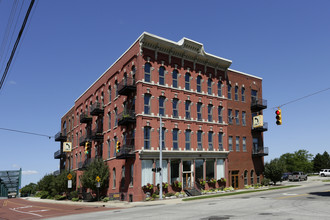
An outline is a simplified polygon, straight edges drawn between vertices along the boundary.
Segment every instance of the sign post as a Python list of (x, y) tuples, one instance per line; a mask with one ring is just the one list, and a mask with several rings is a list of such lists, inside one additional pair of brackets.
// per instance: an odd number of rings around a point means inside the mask
[(98, 175), (96, 178), (97, 184), (96, 182), (97, 192), (97, 201), (99, 201), (99, 194), (100, 182), (100, 178)]

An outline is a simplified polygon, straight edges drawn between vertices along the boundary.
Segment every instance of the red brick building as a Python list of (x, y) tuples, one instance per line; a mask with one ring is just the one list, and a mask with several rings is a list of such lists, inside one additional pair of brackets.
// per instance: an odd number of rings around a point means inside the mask
[[(264, 169), (263, 156), (268, 154), (263, 145), (262, 131), (267, 130), (264, 123), (252, 129), (252, 115), (262, 115), (262, 109), (268, 107), (262, 97), (262, 78), (229, 69), (232, 61), (206, 53), (202, 44), (186, 38), (175, 42), (144, 32), (121, 57), (97, 79), (75, 102), (73, 107), (61, 118), (61, 130), (56, 136), (56, 141), (61, 141), (61, 150), (55, 153), (54, 157), (60, 159), (60, 168), (77, 171), (77, 184), (80, 185), (79, 177), (87, 165), (95, 158), (102, 158), (109, 167), (110, 174), (108, 194), (120, 193), (126, 201), (139, 201), (146, 197), (141, 187), (150, 183), (156, 185), (159, 181), (159, 174), (151, 169), (159, 166), (159, 148), (162, 143), (163, 160), (162, 165), (163, 181), (170, 185), (176, 181), (182, 182), (182, 189), (197, 187), (197, 179), (227, 179), (227, 186), (238, 188), (259, 182)], [(62, 150), (63, 141), (72, 142), (72, 152), (64, 154)], [(86, 142), (91, 143), (90, 153), (85, 155), (84, 151)], [(120, 152), (116, 152), (116, 145), (120, 141)], [(160, 129), (160, 117), (162, 121), (162, 129)], [(160, 144), (160, 131), (163, 136)]]

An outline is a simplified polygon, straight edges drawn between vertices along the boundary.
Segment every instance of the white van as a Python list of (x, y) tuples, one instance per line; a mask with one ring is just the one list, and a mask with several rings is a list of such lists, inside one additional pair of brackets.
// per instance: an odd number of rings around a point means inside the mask
[(330, 169), (322, 169), (319, 174), (322, 178), (323, 177), (330, 176)]

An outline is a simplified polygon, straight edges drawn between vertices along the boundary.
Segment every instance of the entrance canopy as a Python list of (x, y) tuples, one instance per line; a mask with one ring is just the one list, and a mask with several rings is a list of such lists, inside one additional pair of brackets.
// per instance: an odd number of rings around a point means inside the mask
[(4, 197), (8, 196), (8, 193), (15, 192), (18, 194), (21, 183), (21, 176), (22, 170), (20, 169), (21, 170), (0, 171), (0, 197)]

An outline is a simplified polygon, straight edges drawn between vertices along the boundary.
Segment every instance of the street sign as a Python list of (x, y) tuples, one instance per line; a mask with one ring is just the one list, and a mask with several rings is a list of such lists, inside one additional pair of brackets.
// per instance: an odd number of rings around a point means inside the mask
[(64, 142), (63, 145), (63, 152), (71, 152), (72, 150), (72, 142)]
[(70, 172), (67, 176), (68, 180), (71, 180), (72, 178), (72, 176)]
[(254, 116), (253, 119), (253, 128), (255, 128), (262, 127), (263, 125), (263, 115), (257, 115), (259, 116)]
[(68, 180), (68, 188), (72, 188), (72, 180)]
[(96, 185), (97, 188), (100, 188), (100, 182), (97, 182)]
[(100, 177), (98, 175), (96, 178), (97, 183), (98, 182), (100, 182)]

